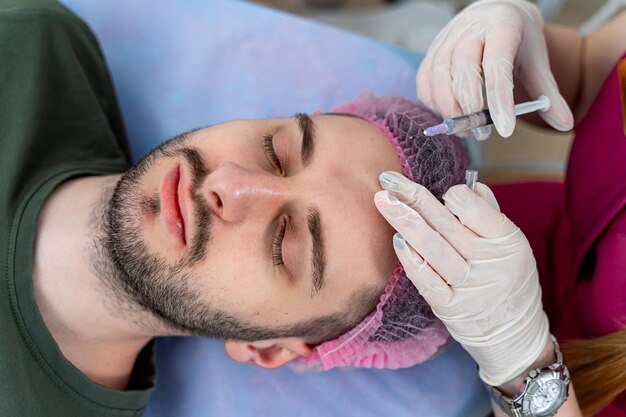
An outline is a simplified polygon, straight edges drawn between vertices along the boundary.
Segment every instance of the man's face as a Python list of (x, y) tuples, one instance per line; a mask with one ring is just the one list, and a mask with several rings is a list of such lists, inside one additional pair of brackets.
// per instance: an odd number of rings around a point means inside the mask
[(117, 189), (112, 204), (113, 250), (126, 274), (134, 276), (134, 292), (152, 292), (143, 303), (163, 317), (192, 332), (218, 337), (213, 331), (198, 328), (207, 326), (207, 313), (218, 311), (231, 318), (262, 328), (279, 328), (344, 311), (355, 290), (370, 288), (382, 291), (397, 261), (390, 243), (393, 231), (376, 210), (372, 196), (379, 190), (378, 175), (385, 170), (401, 171), (400, 163), (389, 141), (378, 128), (359, 118), (335, 115), (301, 116), (295, 118), (235, 121), (197, 130), (162, 146), (125, 175)]

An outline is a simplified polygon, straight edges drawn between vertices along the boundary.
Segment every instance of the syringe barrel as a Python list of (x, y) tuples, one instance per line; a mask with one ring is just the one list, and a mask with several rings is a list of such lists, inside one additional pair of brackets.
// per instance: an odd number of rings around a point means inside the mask
[(488, 125), (493, 123), (488, 109), (480, 112), (462, 116), (457, 117), (450, 119), (446, 119), (443, 123), (450, 121), (451, 132), (447, 134), (455, 134), (459, 132), (470, 130), (478, 127)]

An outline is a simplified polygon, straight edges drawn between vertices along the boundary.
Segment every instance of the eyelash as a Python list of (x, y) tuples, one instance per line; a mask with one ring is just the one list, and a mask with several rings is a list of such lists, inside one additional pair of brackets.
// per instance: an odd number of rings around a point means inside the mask
[(283, 218), (280, 223), (272, 240), (272, 258), (274, 265), (279, 266), (284, 265), (284, 262), (282, 254), (282, 245), (284, 238), (287, 226), (287, 219)]
[(263, 139), (263, 148), (268, 159), (273, 168), (276, 170), (278, 175), (284, 175), (283, 167), (276, 153), (273, 143), (273, 135), (269, 132), (264, 134)]
[[(272, 239), (272, 260), (274, 265), (283, 267), (284, 263), (282, 252), (282, 245), (286, 231), (288, 221), (286, 218), (282, 218), (280, 223)], [(284, 175), (283, 167), (276, 153), (273, 143), (273, 133), (268, 132), (263, 135), (263, 149), (270, 163), (279, 175)]]

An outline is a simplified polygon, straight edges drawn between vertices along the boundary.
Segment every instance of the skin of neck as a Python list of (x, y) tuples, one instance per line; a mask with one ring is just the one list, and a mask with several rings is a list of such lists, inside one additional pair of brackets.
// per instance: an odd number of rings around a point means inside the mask
[(33, 257), (33, 282), (34, 296), (45, 324), (65, 357), (92, 381), (114, 389), (126, 389), (138, 354), (153, 337), (179, 334), (169, 329), (151, 313), (132, 302), (123, 293), (112, 277), (103, 272), (114, 268), (94, 268), (93, 251), (103, 250), (98, 241), (105, 235), (101, 223), (106, 212), (106, 206), (120, 175), (108, 176), (92, 176), (69, 180), (61, 184), (48, 198), (38, 216)]

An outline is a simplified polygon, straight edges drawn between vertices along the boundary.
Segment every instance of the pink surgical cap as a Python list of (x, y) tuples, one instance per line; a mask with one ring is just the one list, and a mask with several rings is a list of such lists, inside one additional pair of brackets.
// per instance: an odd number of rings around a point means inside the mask
[[(432, 358), (448, 341), (449, 335), (443, 324), (437, 318), (405, 274), (399, 263), (392, 274), (375, 310), (352, 329), (339, 337), (316, 346), (311, 357), (298, 359), (292, 364), (295, 369), (306, 370), (327, 370), (337, 367), (369, 367), (395, 369), (409, 367)], [(343, 113), (358, 116), (376, 125), (390, 140), (400, 160), (405, 175), (412, 180), (423, 185), (439, 199), (453, 185), (462, 183), (469, 163), (467, 152), (458, 138), (442, 135), (427, 137), (422, 133), (425, 128), (438, 124), (439, 120), (421, 105), (405, 99), (396, 97), (376, 97), (370, 93), (364, 93), (354, 101), (333, 109), (331, 113)]]

